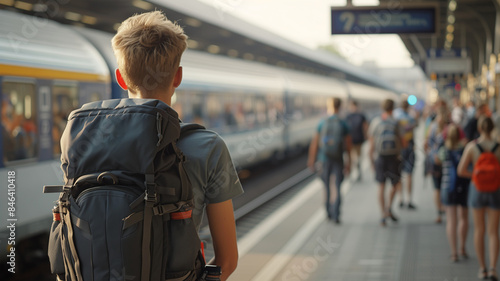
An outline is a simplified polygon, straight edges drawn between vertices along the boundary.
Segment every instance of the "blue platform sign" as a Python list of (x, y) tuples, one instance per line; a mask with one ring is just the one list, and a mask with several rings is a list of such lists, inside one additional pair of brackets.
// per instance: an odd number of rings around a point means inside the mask
[(437, 17), (438, 15), (437, 6), (421, 7), (400, 7), (396, 8), (376, 7), (332, 7), (331, 14), (331, 34), (380, 34), (395, 33), (399, 34), (428, 33), (437, 33)]

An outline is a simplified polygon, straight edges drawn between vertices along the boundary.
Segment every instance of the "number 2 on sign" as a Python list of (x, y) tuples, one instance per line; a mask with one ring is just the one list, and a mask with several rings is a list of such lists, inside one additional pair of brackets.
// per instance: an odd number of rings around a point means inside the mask
[(345, 12), (340, 15), (340, 20), (345, 23), (344, 28), (344, 32), (350, 32), (354, 23), (355, 19), (355, 15), (353, 13), (349, 12)]

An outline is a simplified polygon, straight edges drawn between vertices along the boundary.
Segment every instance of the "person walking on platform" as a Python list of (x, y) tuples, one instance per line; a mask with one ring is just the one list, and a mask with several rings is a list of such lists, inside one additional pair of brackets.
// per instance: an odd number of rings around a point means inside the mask
[[(491, 134), (494, 127), (492, 119), (488, 117), (483, 116), (479, 118), (477, 126), (480, 134), (479, 138), (472, 142), (468, 143), (458, 166), (457, 172), (459, 176), (472, 179), (469, 190), (468, 201), (469, 205), (472, 209), (474, 226), (474, 244), (480, 267), (478, 277), (485, 280), (488, 276), (491, 280), (498, 280), (496, 268), (499, 252), (499, 234), (500, 212), (500, 171), (500, 154), (499, 143), (493, 140)], [(489, 270), (486, 268), (485, 257), (484, 241), (485, 231), (487, 231), (489, 256)], [(473, 171), (468, 170), (471, 163), (474, 166)]]
[[(417, 121), (410, 115), (409, 110), (410, 106), (406, 99), (401, 102), (401, 108), (396, 109), (394, 113), (394, 117), (399, 123), (401, 129), (403, 133), (403, 138), (407, 146), (401, 150), (402, 164), (402, 171), (406, 176), (406, 183), (408, 195), (408, 202), (407, 207), (412, 210), (416, 208), (412, 202), (412, 175), (415, 162), (414, 141), (414, 130), (417, 125)], [(405, 206), (403, 198), (404, 193), (402, 185), (398, 190), (400, 194), (400, 207), (402, 208)]]
[[(382, 104), (383, 112), (381, 116), (375, 118), (371, 123), (368, 132), (370, 144), (369, 155), (372, 165), (375, 171), (376, 180), (379, 184), (379, 202), (382, 214), (381, 225), (386, 227), (386, 219), (389, 218), (396, 223), (398, 220), (394, 215), (391, 209), (392, 203), (397, 190), (400, 184), (401, 170), (401, 162), (400, 157), (401, 149), (405, 147), (404, 141), (402, 137), (398, 121), (393, 118), (392, 114), (394, 107), (394, 101), (390, 99), (386, 99)], [(387, 204), (385, 199), (385, 184), (387, 179), (391, 180), (392, 186)]]
[(444, 213), (443, 207), (441, 201), (441, 196), (440, 194), (442, 178), (442, 167), (440, 163), (436, 163), (436, 156), (439, 149), (444, 143), (444, 134), (449, 118), (448, 119), (449, 114), (446, 108), (442, 108), (438, 114), (430, 129), (429, 134), (427, 138), (424, 146), (428, 156), (428, 160), (430, 161), (430, 173), (432, 177), (434, 189), (434, 200), (437, 210), (437, 217), (435, 221), (437, 223), (442, 223), (442, 218), (441, 218)]
[(464, 131), (467, 139), (470, 141), (478, 138), (480, 133), (479, 134), (478, 125), (478, 119), (482, 116), (491, 117), (491, 112), (487, 104), (485, 103), (481, 103), (483, 104), (479, 104), (472, 117), (469, 119), (464, 127)]
[(438, 151), (435, 161), (442, 166), (441, 200), (446, 209), (446, 231), (451, 250), (451, 260), (457, 263), (459, 256), (457, 249), (457, 229), (459, 240), (460, 256), (465, 259), (468, 257), (465, 247), (468, 230), (468, 214), (467, 201), (470, 179), (459, 177), (456, 171), (464, 150), (464, 145), (460, 137), (460, 131), (458, 125), (450, 124), (446, 130), (447, 133), (444, 145)]
[(467, 119), (466, 118), (464, 110), (462, 106), (459, 98), (455, 97), (454, 99), (453, 97), (453, 106), (451, 112), (451, 121), (455, 124), (459, 126), (462, 126), (465, 122), (463, 121)]
[[(337, 98), (332, 98), (328, 103), (328, 108), (329, 116), (320, 122), (310, 144), (308, 160), (308, 167), (314, 172), (316, 160), (322, 163), (321, 176), (326, 188), (326, 201), (325, 205), (328, 218), (338, 224), (340, 223), (341, 191), (341, 185), (344, 178), (344, 174), (348, 175), (350, 171), (350, 166), (351, 138), (348, 127), (345, 121), (340, 118), (341, 99)], [(344, 151), (347, 152), (345, 156), (346, 160), (344, 164)], [(330, 184), (334, 181), (334, 185)]]
[(359, 112), (358, 107), (358, 103), (354, 100), (350, 100), (350, 113), (346, 117), (346, 121), (349, 127), (351, 135), (352, 141), (352, 148), (351, 152), (352, 166), (356, 166), (358, 174), (357, 180), (360, 181), (362, 176), (361, 167), (361, 149), (362, 145), (366, 139), (368, 124), (365, 115)]
[[(181, 84), (183, 69), (180, 65), (181, 56), (187, 47), (187, 37), (181, 27), (166, 18), (159, 10), (130, 17), (121, 24), (112, 40), (112, 44), (119, 68), (116, 72), (120, 86), (128, 91), (129, 98), (136, 99), (156, 99), (170, 106), (172, 98), (177, 87)], [(236, 267), (238, 259), (238, 255), (232, 199), (243, 192), (242, 188), (225, 143), (216, 133), (203, 129), (198, 129), (190, 132), (179, 139), (177, 146), (188, 160), (184, 166), (187, 174), (193, 188), (194, 198), (193, 222), (199, 228), (203, 214), (206, 211), (215, 251), (215, 257), (207, 263), (220, 266), (222, 273), (220, 280), (226, 280)]]

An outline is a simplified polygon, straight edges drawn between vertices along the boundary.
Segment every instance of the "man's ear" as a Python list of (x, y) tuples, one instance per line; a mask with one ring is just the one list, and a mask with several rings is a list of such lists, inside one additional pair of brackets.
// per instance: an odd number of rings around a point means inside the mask
[(181, 84), (183, 73), (182, 66), (179, 66), (174, 77), (173, 82), (173, 87), (176, 88)]
[(122, 89), (124, 90), (128, 90), (128, 88), (118, 68), (115, 70), (116, 78), (117, 82)]

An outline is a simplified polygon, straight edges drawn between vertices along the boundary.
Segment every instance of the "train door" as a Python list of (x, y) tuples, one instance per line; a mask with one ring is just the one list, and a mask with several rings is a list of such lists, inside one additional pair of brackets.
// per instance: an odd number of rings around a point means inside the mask
[(52, 121), (52, 154), (57, 158), (60, 154), (60, 139), (66, 126), (67, 120), (71, 111), (79, 107), (80, 103), (78, 88), (79, 86), (77, 82), (63, 81), (56, 81), (52, 88)]

